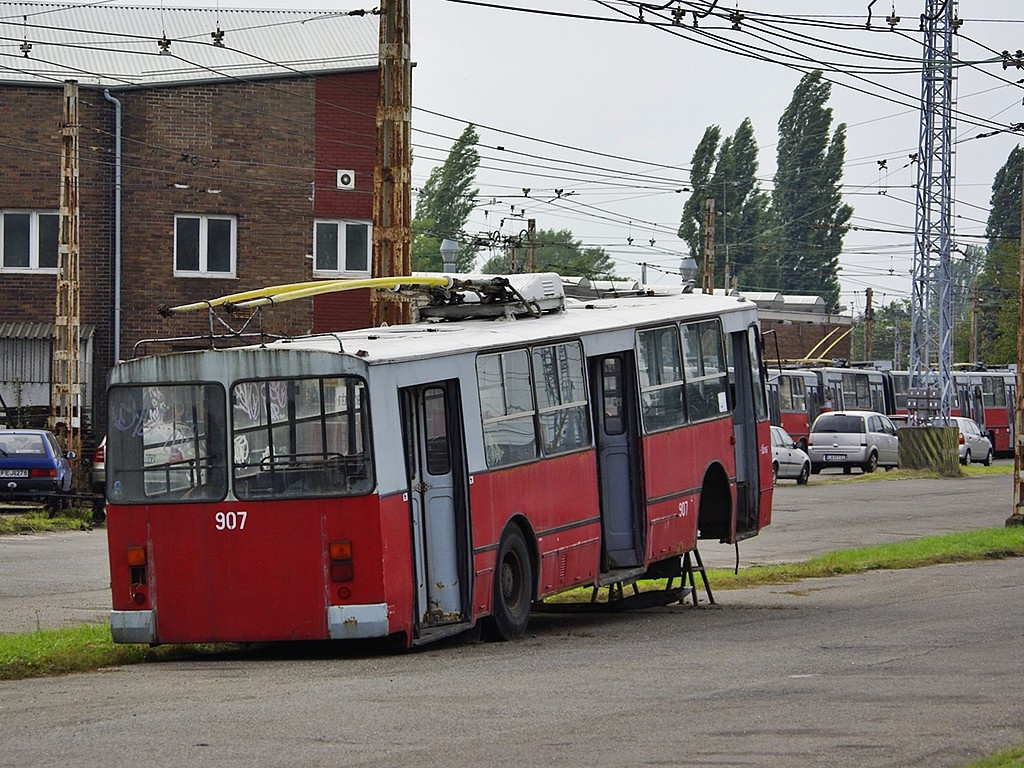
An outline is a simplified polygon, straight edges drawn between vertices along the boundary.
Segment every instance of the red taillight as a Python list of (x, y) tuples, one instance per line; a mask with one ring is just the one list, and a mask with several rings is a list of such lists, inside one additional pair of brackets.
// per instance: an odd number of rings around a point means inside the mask
[(965, 443), (965, 439), (963, 434), (961, 433), (959, 436), (959, 444), (963, 444)]
[(103, 462), (105, 458), (105, 449), (103, 445), (99, 445), (96, 449), (94, 453), (93, 462)]
[(35, 468), (30, 470), (30, 477), (48, 477), (55, 478), (57, 474), (55, 468), (43, 469), (39, 468)]
[(329, 545), (330, 567), (330, 577), (333, 582), (343, 582), (352, 581), (354, 577), (354, 571), (352, 557), (352, 549), (351, 540), (331, 541)]

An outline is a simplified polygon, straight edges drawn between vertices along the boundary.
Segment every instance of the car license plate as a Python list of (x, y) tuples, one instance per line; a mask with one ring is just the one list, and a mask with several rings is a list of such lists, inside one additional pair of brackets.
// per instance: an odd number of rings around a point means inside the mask
[(29, 477), (29, 469), (0, 469), (0, 478), (25, 478)]
[(845, 461), (847, 457), (845, 454), (825, 454), (825, 461)]

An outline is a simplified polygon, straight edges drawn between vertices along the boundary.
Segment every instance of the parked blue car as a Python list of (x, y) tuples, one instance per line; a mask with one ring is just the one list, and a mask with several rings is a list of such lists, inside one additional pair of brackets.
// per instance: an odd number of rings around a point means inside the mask
[(70, 490), (72, 482), (72, 470), (67, 459), (74, 459), (74, 451), (63, 452), (54, 434), (45, 430), (15, 429), (0, 429), (0, 499), (34, 500), (52, 503), (54, 496)]

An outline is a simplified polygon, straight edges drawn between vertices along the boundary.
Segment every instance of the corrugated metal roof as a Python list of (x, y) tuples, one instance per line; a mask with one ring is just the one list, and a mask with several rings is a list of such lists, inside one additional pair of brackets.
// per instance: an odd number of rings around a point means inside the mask
[[(1, 322), (0, 327), (0, 339), (44, 339), (49, 340), (55, 338), (56, 328), (55, 323), (27, 322)], [(91, 338), (95, 332), (95, 326), (83, 323), (80, 327), (80, 337), (84, 339)]]
[[(352, 16), (346, 12), (171, 8), (0, 2), (0, 83), (57, 86), (72, 78), (80, 83), (113, 89), (210, 81), (260, 78), (377, 68), (378, 61), (379, 16), (369, 14)], [(213, 33), (223, 31), (223, 48), (214, 44)], [(160, 40), (171, 41), (166, 54), (161, 53)]]

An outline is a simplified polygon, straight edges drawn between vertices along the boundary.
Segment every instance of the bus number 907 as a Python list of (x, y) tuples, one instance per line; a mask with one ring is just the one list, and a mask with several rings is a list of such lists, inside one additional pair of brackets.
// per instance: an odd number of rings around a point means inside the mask
[(230, 530), (244, 530), (247, 516), (247, 511), (230, 511), (226, 512), (220, 511), (215, 514), (215, 529), (219, 531)]

